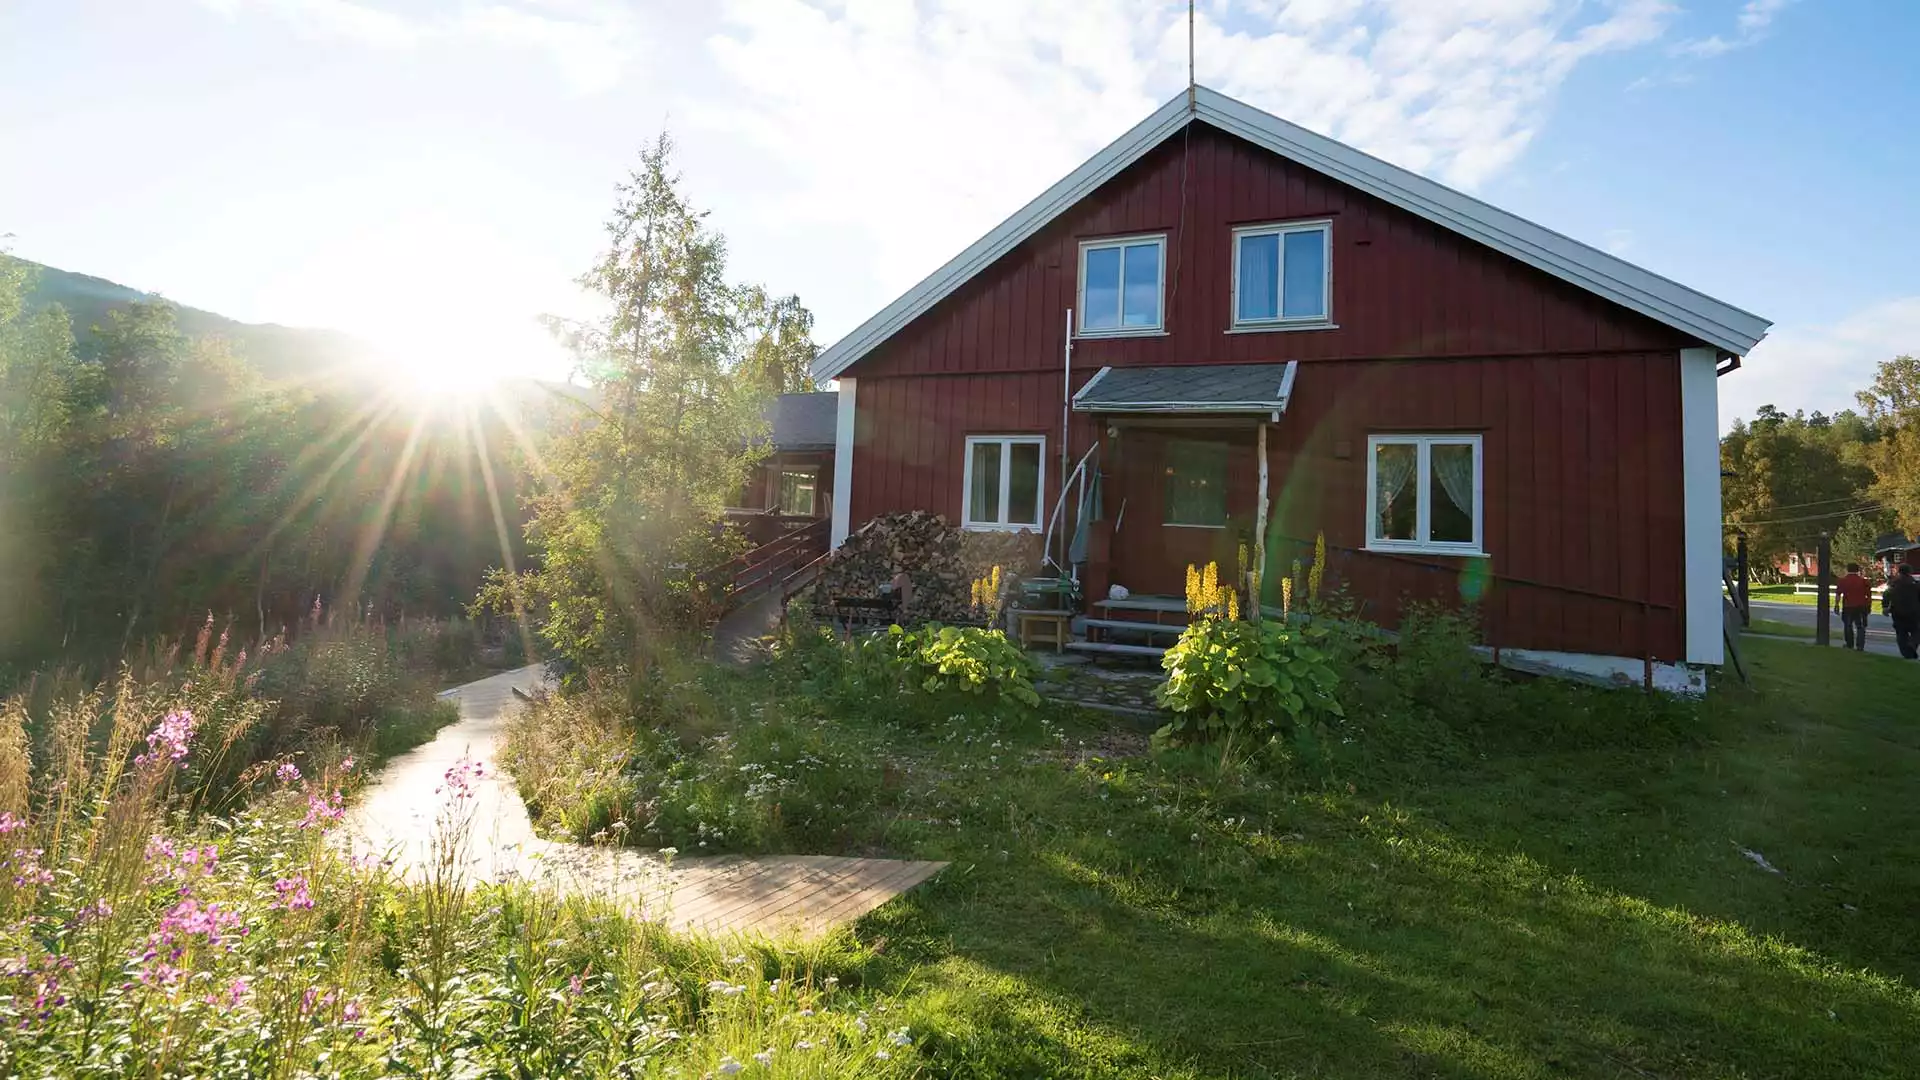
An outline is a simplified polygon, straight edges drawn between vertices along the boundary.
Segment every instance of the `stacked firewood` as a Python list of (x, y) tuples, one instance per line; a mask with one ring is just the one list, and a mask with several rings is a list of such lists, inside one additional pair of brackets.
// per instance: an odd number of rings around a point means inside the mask
[(924, 622), (961, 623), (977, 620), (970, 596), (972, 582), (1000, 565), (1006, 583), (1033, 573), (1039, 562), (1040, 537), (1032, 532), (967, 532), (950, 525), (943, 517), (921, 510), (877, 517), (856, 531), (824, 563), (815, 588), (815, 609), (825, 613), (837, 597), (877, 597), (903, 567), (911, 584), (910, 598), (900, 613), (901, 621), (910, 625)]

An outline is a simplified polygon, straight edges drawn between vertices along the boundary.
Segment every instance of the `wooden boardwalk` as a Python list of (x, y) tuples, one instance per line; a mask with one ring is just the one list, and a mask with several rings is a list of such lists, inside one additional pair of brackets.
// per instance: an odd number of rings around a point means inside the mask
[(418, 874), (432, 854), (435, 817), (443, 805), (442, 780), (448, 768), (463, 760), (482, 762), (485, 774), (474, 787), (465, 871), (472, 880), (498, 881), (513, 877), (537, 882), (561, 892), (614, 900), (639, 915), (683, 932), (710, 935), (818, 936), (854, 920), (937, 874), (947, 863), (809, 855), (700, 857), (668, 860), (640, 851), (551, 842), (536, 835), (512, 780), (493, 766), (504, 717), (520, 703), (513, 690), (529, 692), (541, 686), (540, 668), (528, 667), (471, 683), (442, 695), (459, 701), (462, 721), (442, 730), (434, 740), (390, 762), (354, 806), (344, 836), (354, 852), (390, 857), (402, 874)]

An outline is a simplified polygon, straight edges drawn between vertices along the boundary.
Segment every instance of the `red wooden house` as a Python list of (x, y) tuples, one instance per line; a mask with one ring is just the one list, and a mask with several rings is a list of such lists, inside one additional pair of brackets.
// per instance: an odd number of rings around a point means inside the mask
[(1767, 321), (1203, 87), (1174, 99), (821, 355), (813, 377), (838, 380), (833, 543), (873, 515), (931, 509), (970, 528), (1050, 530), (1056, 560), (1079, 574), (1096, 603), (1114, 583), (1140, 594), (1182, 595), (1188, 563), (1232, 563), (1239, 542), (1264, 552), (1269, 586), (1324, 532), (1332, 582), (1345, 586), (1371, 619), (1393, 626), (1409, 597), (1476, 603), (1491, 646), (1637, 681), (1722, 661), (1720, 500), (1716, 384), (1765, 333)]

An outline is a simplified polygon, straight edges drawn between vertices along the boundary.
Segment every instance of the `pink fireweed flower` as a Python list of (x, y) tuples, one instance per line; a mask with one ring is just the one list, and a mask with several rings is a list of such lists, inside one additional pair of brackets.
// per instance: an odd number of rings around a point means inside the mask
[(165, 986), (179, 981), (187, 972), (182, 963), (189, 948), (203, 943), (206, 947), (232, 949), (235, 944), (233, 938), (244, 935), (239, 914), (216, 903), (203, 904), (188, 896), (167, 912), (146, 939), (144, 945), (133, 950), (129, 957), (143, 964), (136, 977), (142, 984)]
[(463, 759), (445, 772), (442, 786), (436, 788), (436, 794), (449, 793), (454, 800), (461, 801), (471, 799), (476, 793), (474, 787), (475, 782), (483, 778), (484, 768), (483, 763)]
[(297, 782), (301, 779), (301, 773), (297, 766), (290, 761), (279, 764), (274, 771), (275, 778), (283, 783), (289, 784)]
[(342, 773), (351, 773), (355, 766), (355, 758), (350, 755), (341, 761), (339, 768)]
[(290, 911), (311, 909), (315, 906), (309, 892), (308, 883), (304, 876), (296, 875), (291, 877), (279, 879), (272, 884), (278, 899), (273, 906)]
[(17, 816), (10, 812), (0, 811), (0, 837), (25, 829), (28, 823), (24, 818)]
[(317, 792), (309, 792), (307, 796), (308, 811), (298, 827), (304, 829), (316, 826), (324, 828), (339, 821), (344, 815), (344, 796), (339, 790), (324, 797)]
[(196, 721), (190, 711), (179, 710), (166, 715), (146, 737), (148, 750), (135, 757), (135, 764), (142, 767), (166, 761), (177, 763), (185, 759), (188, 753), (190, 741), (196, 727)]

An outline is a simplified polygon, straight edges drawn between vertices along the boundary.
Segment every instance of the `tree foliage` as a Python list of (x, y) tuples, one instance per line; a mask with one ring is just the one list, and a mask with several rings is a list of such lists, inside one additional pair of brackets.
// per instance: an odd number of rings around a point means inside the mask
[(499, 537), (519, 532), (517, 516), (496, 530), (482, 474), (492, 472), (503, 513), (513, 514), (518, 500), (510, 440), (502, 419), (429, 414), (395, 398), (371, 395), (365, 386), (271, 384), (222, 337), (188, 338), (166, 302), (137, 302), (113, 309), (78, 335), (63, 307), (28, 304), (34, 268), (0, 253), (0, 672), (52, 660), (105, 661), (157, 635), (182, 635), (212, 612), (234, 617), (247, 635), (264, 637), (297, 622), (316, 600), (388, 615), (452, 613), (471, 595), (486, 568), (503, 560)]
[(1920, 362), (1908, 355), (1881, 362), (1870, 385), (1856, 395), (1862, 411), (1843, 411), (1835, 415), (1787, 413), (1771, 405), (1762, 406), (1751, 421), (1737, 421), (1722, 440), (1723, 504), (1728, 525), (1746, 533), (1755, 562), (1770, 563), (1790, 552), (1813, 550), (1821, 533), (1831, 535), (1836, 562), (1867, 561), (1878, 536), (1894, 530), (1920, 534)]
[(605, 300), (606, 315), (589, 323), (550, 319), (549, 326), (571, 348), (596, 402), (543, 451), (544, 471), (527, 534), (537, 556), (537, 566), (518, 577), (497, 574), (481, 597), (483, 607), (524, 606), (559, 653), (585, 668), (644, 668), (659, 637), (695, 626), (703, 599), (693, 574), (738, 549), (719, 524), (723, 506), (764, 452), (767, 407), (773, 393), (803, 387), (812, 357), (811, 317), (795, 297), (771, 298), (763, 289), (727, 283), (725, 242), (689, 200), (671, 164), (672, 144), (663, 133), (620, 186), (606, 230), (608, 247), (579, 283)]

